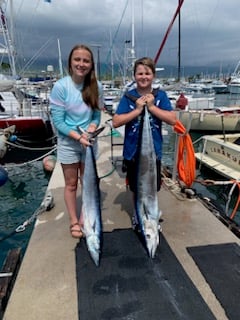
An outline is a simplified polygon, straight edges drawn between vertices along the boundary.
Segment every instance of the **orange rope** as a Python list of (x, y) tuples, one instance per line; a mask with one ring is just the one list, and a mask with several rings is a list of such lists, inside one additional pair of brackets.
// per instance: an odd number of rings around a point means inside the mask
[(179, 179), (185, 183), (187, 187), (191, 187), (191, 186), (194, 181), (195, 177), (196, 163), (195, 154), (192, 142), (192, 140), (189, 134), (186, 130), (182, 123), (178, 120), (177, 121), (173, 128), (175, 132), (179, 134), (178, 154), (177, 163), (177, 167), (179, 178)]

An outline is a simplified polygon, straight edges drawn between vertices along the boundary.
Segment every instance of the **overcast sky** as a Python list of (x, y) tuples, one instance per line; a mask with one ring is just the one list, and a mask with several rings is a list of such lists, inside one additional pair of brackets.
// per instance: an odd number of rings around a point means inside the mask
[[(39, 54), (40, 58), (54, 57), (58, 60), (57, 39), (60, 40), (62, 59), (66, 59), (71, 48), (77, 43), (83, 43), (89, 45), (99, 45), (99, 53), (101, 62), (111, 62), (111, 38), (113, 43), (112, 50), (114, 62), (123, 58), (124, 54), (125, 40), (132, 40), (132, 30), (134, 29), (135, 50), (137, 58), (147, 55), (155, 58), (165, 34), (177, 8), (179, 0), (69, 0), (51, 0), (50, 4), (42, 0), (13, 0), (16, 32), (15, 40), (16, 40), (18, 54), (23, 56), (27, 59)], [(240, 35), (239, 0), (184, 0), (181, 11), (181, 57), (182, 65), (228, 65), (234, 68), (240, 58)], [(176, 19), (162, 52), (158, 60), (158, 65), (170, 64), (177, 65), (178, 59), (178, 19)], [(93, 46), (93, 50), (97, 58), (97, 47)], [(7, 6), (7, 12), (9, 12), (9, 0), (6, 0)], [(134, 11), (134, 25), (132, 17)], [(132, 12), (132, 2), (134, 7)]]

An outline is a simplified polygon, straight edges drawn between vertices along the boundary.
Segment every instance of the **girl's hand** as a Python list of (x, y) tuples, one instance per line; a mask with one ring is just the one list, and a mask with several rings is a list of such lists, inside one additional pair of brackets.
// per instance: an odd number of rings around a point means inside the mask
[(97, 127), (95, 124), (90, 124), (87, 130), (88, 133), (92, 133), (96, 131)]
[(91, 144), (91, 142), (89, 140), (89, 136), (85, 133), (84, 132), (81, 136), (81, 139), (80, 137), (79, 142), (85, 147), (90, 146)]

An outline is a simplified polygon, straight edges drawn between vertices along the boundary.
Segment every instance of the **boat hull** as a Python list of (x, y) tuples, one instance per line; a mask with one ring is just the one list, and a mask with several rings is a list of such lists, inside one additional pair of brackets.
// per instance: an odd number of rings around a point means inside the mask
[(238, 84), (231, 84), (231, 82), (228, 86), (228, 87), (230, 94), (240, 94), (240, 83)]
[(4, 129), (9, 127), (10, 126), (15, 125), (16, 129), (15, 130), (15, 135), (16, 135), (22, 138), (28, 138), (31, 140), (42, 140), (48, 136), (53, 132), (49, 132), (49, 128), (47, 128), (46, 123), (41, 117), (26, 117), (12, 118), (6, 117), (8, 118), (0, 118), (0, 129)]
[[(39, 117), (22, 117), (12, 118), (8, 117), (6, 118), (0, 117), (0, 131), (5, 132), (9, 132), (5, 139), (0, 135), (0, 142), (3, 144), (1, 149), (6, 151), (1, 153), (0, 160), (0, 164), (15, 163), (20, 163), (24, 162), (31, 161), (40, 157), (47, 153), (56, 146), (56, 140), (53, 128), (50, 120), (46, 120), (46, 121)], [(13, 127), (15, 128), (14, 130), (10, 129)]]
[(202, 137), (203, 146), (200, 152), (195, 153), (196, 157), (199, 161), (215, 171), (219, 174), (226, 177), (230, 179), (240, 179), (240, 134), (212, 135), (210, 136), (207, 135)]
[(223, 132), (223, 131), (231, 133), (240, 132), (240, 113), (231, 113), (223, 114), (219, 113), (215, 110), (190, 110), (188, 111), (178, 111), (178, 115), (180, 120), (186, 128), (192, 131), (199, 132)]

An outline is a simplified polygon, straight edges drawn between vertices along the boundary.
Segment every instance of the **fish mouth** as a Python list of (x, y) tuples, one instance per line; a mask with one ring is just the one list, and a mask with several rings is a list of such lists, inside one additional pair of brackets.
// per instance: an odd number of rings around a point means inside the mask
[(144, 224), (144, 230), (146, 245), (149, 255), (152, 258), (154, 258), (157, 248), (159, 244), (159, 232), (158, 223), (154, 220), (146, 220)]
[(146, 235), (146, 240), (148, 252), (150, 257), (153, 258), (155, 257), (156, 252), (159, 242), (159, 235), (155, 236), (153, 240), (152, 238), (148, 239), (148, 235)]

